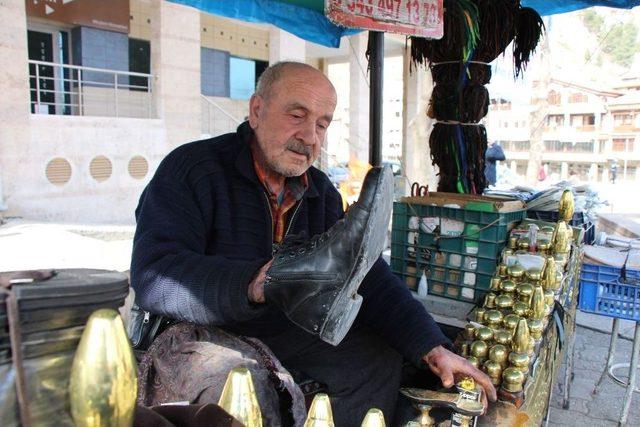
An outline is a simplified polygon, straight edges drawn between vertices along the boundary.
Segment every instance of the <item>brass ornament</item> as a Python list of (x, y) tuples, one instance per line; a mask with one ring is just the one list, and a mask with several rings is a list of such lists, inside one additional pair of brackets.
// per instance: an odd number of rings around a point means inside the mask
[(505, 330), (499, 330), (494, 333), (494, 340), (496, 344), (500, 344), (505, 346), (509, 346), (511, 344), (512, 340), (512, 333), (509, 332)]
[(475, 330), (475, 338), (478, 340), (488, 342), (493, 340), (494, 333), (493, 333), (492, 329), (491, 329), (487, 327), (482, 327)]
[(247, 427), (262, 427), (262, 422), (261, 413), (254, 387), (250, 371), (244, 367), (236, 367), (230, 371), (228, 375), (218, 402), (219, 406)]
[(506, 367), (508, 360), (508, 350), (506, 346), (501, 344), (496, 344), (490, 348), (489, 353), (489, 359), (495, 362), (500, 364), (503, 368)]
[(530, 305), (534, 289), (532, 285), (528, 283), (523, 283), (519, 285), (518, 286), (516, 290), (518, 297), (518, 301), (526, 303), (524, 304)]
[(476, 340), (471, 344), (470, 349), (471, 355), (476, 358), (480, 361), (486, 359), (488, 352), (488, 344), (483, 341)]
[(545, 239), (539, 239), (537, 243), (537, 248), (540, 254), (542, 255), (546, 255), (549, 251), (551, 248), (551, 244), (549, 240)]
[(572, 220), (574, 214), (575, 206), (573, 193), (571, 189), (564, 190), (559, 202), (559, 207), (558, 211), (559, 215), (558, 219), (563, 221), (568, 222)]
[(525, 377), (528, 373), (528, 369), (530, 360), (528, 353), (522, 353), (511, 352), (508, 357), (509, 364), (514, 368), (522, 372)]
[(327, 394), (321, 393), (315, 395), (310, 408), (307, 417), (303, 427), (334, 427), (333, 417), (330, 400)]
[(475, 311), (475, 321), (478, 323), (483, 324), (484, 322), (484, 316), (486, 312), (486, 309), (482, 307), (478, 307)]
[(472, 324), (468, 324), (466, 325), (465, 326), (464, 335), (465, 339), (470, 341), (474, 340), (475, 336), (475, 328)]
[(497, 295), (493, 293), (488, 293), (485, 298), (485, 300), (484, 307), (488, 309), (494, 309), (495, 307), (495, 299)]
[(514, 303), (513, 310), (513, 314), (514, 314), (521, 317), (527, 317), (529, 314), (530, 306), (527, 304), (523, 302), (517, 301), (519, 302)]
[(501, 279), (499, 276), (494, 276), (491, 278), (490, 287), (490, 291), (495, 292), (493, 293), (498, 292), (500, 291)]
[(485, 313), (485, 322), (489, 328), (495, 329), (498, 328), (501, 324), (503, 317), (502, 313), (500, 311), (496, 310), (490, 310)]
[(517, 393), (523, 390), (523, 385), (525, 378), (521, 371), (513, 368), (506, 368), (502, 374), (502, 388), (508, 392), (513, 393)]
[(541, 286), (537, 286), (534, 291), (531, 301), (531, 313), (530, 317), (534, 319), (541, 320), (546, 316), (546, 308), (544, 292), (543, 288)]
[(491, 360), (487, 360), (483, 365), (483, 369), (491, 379), (494, 385), (499, 385), (501, 381), (502, 367), (499, 363)]
[(382, 411), (376, 408), (371, 408), (367, 413), (360, 427), (384, 427), (386, 426), (384, 418), (384, 415)]
[(502, 278), (506, 278), (508, 275), (508, 266), (505, 264), (499, 264), (498, 269), (498, 275)]
[(537, 268), (531, 268), (526, 271), (526, 277), (531, 281), (537, 284), (542, 278), (542, 273), (541, 269)]
[(555, 230), (554, 250), (556, 254), (565, 254), (567, 251), (569, 242), (567, 238), (567, 224), (563, 221), (558, 221)]
[(136, 364), (122, 320), (118, 313), (111, 309), (99, 309), (91, 314), (81, 337), (72, 365), (69, 390), (72, 417), (76, 426), (81, 427), (130, 427), (133, 423), (137, 392), (137, 373)]
[(528, 353), (529, 341), (530, 335), (526, 319), (521, 319), (519, 322), (513, 337), (513, 350), (517, 353), (523, 354)]
[(513, 298), (511, 295), (507, 294), (503, 294), (498, 296), (497, 296), (495, 300), (495, 305), (498, 309), (502, 310), (506, 310), (511, 308), (513, 306), (514, 302)]
[(508, 274), (509, 276), (513, 281), (518, 282), (522, 279), (525, 273), (525, 271), (523, 267), (517, 264), (509, 267), (508, 268)]
[(511, 280), (503, 280), (501, 284), (501, 288), (502, 292), (509, 294), (511, 294), (515, 293), (517, 287), (516, 283)]
[(557, 269), (555, 259), (553, 256), (547, 256), (546, 259), (546, 263), (545, 270), (543, 276), (543, 280), (542, 284), (545, 290), (550, 289), (556, 291), (558, 290), (556, 286), (556, 273)]
[(474, 356), (470, 356), (466, 358), (469, 363), (473, 366), (477, 368), (479, 368), (480, 364), (478, 359)]
[(544, 326), (542, 320), (534, 319), (530, 319), (527, 321), (531, 337), (538, 342), (542, 339), (543, 329)]
[(523, 237), (525, 238), (520, 238), (518, 241), (518, 248), (519, 250), (528, 251), (530, 244), (529, 238)]
[(512, 313), (504, 317), (503, 322), (503, 324), (506, 330), (513, 334), (518, 325), (519, 320), (520, 321), (521, 317), (517, 315)]

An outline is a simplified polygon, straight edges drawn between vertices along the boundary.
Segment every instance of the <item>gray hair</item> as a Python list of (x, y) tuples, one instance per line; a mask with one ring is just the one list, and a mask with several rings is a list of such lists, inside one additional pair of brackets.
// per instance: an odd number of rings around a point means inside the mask
[(307, 69), (318, 71), (317, 69), (305, 63), (292, 61), (280, 61), (266, 68), (259, 78), (256, 87), (255, 94), (259, 95), (266, 99), (270, 95), (273, 85), (278, 81), (283, 78), (288, 71)]

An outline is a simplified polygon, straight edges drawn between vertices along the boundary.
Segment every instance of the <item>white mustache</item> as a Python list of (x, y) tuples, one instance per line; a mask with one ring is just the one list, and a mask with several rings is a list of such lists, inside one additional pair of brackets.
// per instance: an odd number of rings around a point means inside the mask
[(312, 150), (311, 147), (297, 141), (289, 141), (286, 145), (286, 149), (296, 152), (296, 153), (305, 155), (308, 158), (310, 158), (312, 154)]

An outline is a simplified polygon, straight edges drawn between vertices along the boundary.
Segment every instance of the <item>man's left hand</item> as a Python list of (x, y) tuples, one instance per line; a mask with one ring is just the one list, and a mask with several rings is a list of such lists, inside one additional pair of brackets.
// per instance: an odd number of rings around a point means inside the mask
[(473, 378), (484, 390), (482, 401), (483, 405), (487, 408), (487, 397), (493, 402), (497, 400), (496, 391), (489, 377), (462, 357), (440, 346), (434, 348), (422, 358), (436, 376), (437, 375), (441, 380), (444, 387), (447, 388), (453, 387), (456, 381), (468, 376)]

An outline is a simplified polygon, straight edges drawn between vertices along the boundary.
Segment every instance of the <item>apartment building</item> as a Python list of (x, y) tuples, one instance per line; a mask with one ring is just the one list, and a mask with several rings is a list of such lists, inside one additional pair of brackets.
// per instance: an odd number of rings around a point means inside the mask
[[(538, 105), (515, 105), (507, 99), (493, 99), (487, 119), (488, 134), (491, 139), (500, 142), (504, 149), (511, 169), (520, 175), (525, 176), (531, 146), (530, 134), (541, 127), (543, 148), (542, 161), (547, 174), (556, 174), (559, 179), (568, 179), (572, 174), (585, 181), (608, 181), (611, 165), (614, 161), (618, 166), (618, 179), (640, 180), (640, 151), (637, 140), (640, 129), (640, 84), (637, 79), (628, 79), (609, 90), (557, 79), (551, 79), (547, 89), (548, 96), (542, 107)], [(531, 123), (533, 108), (544, 108), (543, 120), (539, 123)]]

